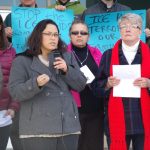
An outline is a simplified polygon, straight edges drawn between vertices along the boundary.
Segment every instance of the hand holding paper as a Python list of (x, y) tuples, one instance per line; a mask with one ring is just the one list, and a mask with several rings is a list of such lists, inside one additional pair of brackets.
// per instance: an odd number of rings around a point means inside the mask
[(142, 88), (149, 88), (150, 86), (150, 80), (147, 78), (139, 78), (135, 80), (134, 83), (135, 86), (138, 86)]
[(117, 77), (110, 76), (108, 79), (106, 87), (108, 89), (118, 85), (120, 83), (120, 79), (115, 78)]
[(120, 79), (120, 81), (119, 85), (115, 86), (113, 89), (113, 96), (116, 97), (127, 97), (140, 98), (141, 92), (141, 88), (137, 86), (136, 86), (133, 84), (136, 79), (141, 77), (141, 66), (139, 65), (113, 65), (113, 75)]

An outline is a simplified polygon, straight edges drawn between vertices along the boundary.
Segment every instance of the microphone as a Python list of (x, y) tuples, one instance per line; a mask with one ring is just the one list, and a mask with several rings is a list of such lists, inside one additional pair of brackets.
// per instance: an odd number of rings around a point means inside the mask
[[(58, 57), (62, 57), (61, 52), (58, 50), (54, 50), (53, 53), (54, 59)], [(55, 68), (55, 72), (57, 76), (58, 75), (62, 73), (62, 71), (58, 69)]]

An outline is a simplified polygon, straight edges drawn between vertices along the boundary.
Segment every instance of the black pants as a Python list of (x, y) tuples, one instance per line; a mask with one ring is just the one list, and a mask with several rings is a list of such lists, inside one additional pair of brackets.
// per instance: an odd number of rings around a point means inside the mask
[(11, 127), (11, 130), (10, 137), (13, 149), (14, 150), (23, 150), (23, 148), (21, 144), (21, 141), (19, 137), (19, 113), (18, 111), (15, 115), (15, 117), (13, 119), (13, 123)]
[(104, 144), (104, 124), (103, 126), (104, 120), (103, 113), (99, 113), (101, 112), (97, 113), (79, 113), (80, 122), (81, 126), (81, 136), (80, 134), (79, 139), (78, 150), (103, 150)]
[(127, 148), (129, 150), (129, 147), (132, 140), (132, 149), (135, 150), (144, 150), (144, 134), (139, 134), (135, 135), (128, 135), (126, 136)]
[(7, 145), (10, 133), (10, 129), (11, 125), (3, 127), (0, 127), (0, 150), (6, 150)]
[[(126, 135), (126, 138), (127, 150), (129, 150), (129, 147), (132, 140), (132, 150), (144, 150), (144, 134), (135, 134), (133, 135)], [(108, 146), (109, 148), (110, 142), (110, 138), (111, 137), (107, 136), (107, 140)]]
[(78, 141), (78, 137), (80, 136), (77, 135), (69, 135), (67, 136), (55, 138), (27, 138), (21, 139), (23, 147), (23, 150), (77, 150)]

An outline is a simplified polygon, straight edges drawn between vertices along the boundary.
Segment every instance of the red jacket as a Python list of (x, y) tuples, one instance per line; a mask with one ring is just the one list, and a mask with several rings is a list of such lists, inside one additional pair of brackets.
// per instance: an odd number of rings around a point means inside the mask
[(0, 63), (2, 71), (3, 77), (3, 83), (2, 90), (0, 96), (0, 110), (9, 109), (15, 109), (13, 110), (18, 111), (19, 109), (19, 103), (15, 101), (13, 101), (10, 95), (8, 90), (8, 86), (10, 71), (13, 59), (14, 59), (16, 54), (15, 50), (11, 45), (9, 48), (4, 50), (0, 50)]

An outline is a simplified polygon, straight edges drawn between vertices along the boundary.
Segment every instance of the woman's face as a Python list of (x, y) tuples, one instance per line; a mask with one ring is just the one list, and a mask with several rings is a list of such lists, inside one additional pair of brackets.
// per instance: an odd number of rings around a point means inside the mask
[(44, 30), (43, 29), (42, 36), (42, 43), (41, 47), (42, 53), (48, 53), (46, 54), (50, 53), (50, 52), (58, 47), (59, 35), (58, 31), (56, 26), (51, 24), (48, 24)]
[(72, 27), (71, 32), (70, 30), (70, 35), (71, 43), (75, 46), (80, 48), (85, 47), (88, 41), (89, 37), (88, 31), (87, 27), (83, 24), (79, 23), (80, 24), (74, 24)]
[(120, 25), (120, 32), (122, 40), (128, 45), (129, 44), (130, 44), (129, 46), (135, 45), (134, 44), (138, 41), (139, 41), (141, 33), (141, 30), (136, 23), (135, 25), (134, 23), (129, 21), (130, 20), (125, 20), (121, 22)]

